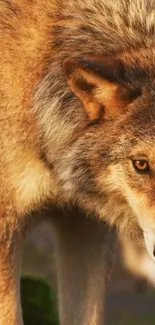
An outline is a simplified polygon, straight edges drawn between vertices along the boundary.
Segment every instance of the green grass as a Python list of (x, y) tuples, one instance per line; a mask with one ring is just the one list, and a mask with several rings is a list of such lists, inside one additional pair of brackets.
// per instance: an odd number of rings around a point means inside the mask
[(56, 295), (49, 285), (45, 280), (36, 278), (23, 276), (21, 279), (21, 298), (23, 315), (24, 323), (26, 325), (59, 325), (58, 314), (56, 298)]

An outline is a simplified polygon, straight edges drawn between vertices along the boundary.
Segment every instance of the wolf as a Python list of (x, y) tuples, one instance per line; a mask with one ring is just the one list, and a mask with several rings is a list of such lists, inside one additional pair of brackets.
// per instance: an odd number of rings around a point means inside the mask
[(121, 235), (120, 244), (120, 251), (121, 259), (123, 266), (126, 269), (134, 276), (135, 280), (135, 289), (139, 292), (147, 292), (147, 290), (150, 286), (153, 287), (155, 286), (155, 264), (153, 260), (150, 257), (145, 249), (146, 248), (142, 246), (140, 241), (136, 242), (132, 240), (130, 240), (129, 236), (127, 239), (126, 235), (123, 239)]
[(155, 2), (140, 0), (63, 0), (0, 0), (0, 170), (0, 308), (0, 325), (22, 325), (20, 305), (19, 280), (22, 244), (25, 232), (29, 226), (44, 217), (44, 210), (50, 219), (57, 235), (58, 277), (60, 320), (62, 325), (102, 325), (104, 310), (103, 303), (106, 284), (115, 247), (115, 228), (122, 232), (144, 239), (149, 254), (155, 261), (155, 122), (155, 47), (154, 43), (155, 29)]

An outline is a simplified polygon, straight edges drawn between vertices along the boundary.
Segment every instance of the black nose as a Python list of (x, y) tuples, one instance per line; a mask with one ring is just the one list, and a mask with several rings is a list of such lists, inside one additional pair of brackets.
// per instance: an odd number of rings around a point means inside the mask
[(155, 248), (154, 246), (153, 255), (155, 258)]

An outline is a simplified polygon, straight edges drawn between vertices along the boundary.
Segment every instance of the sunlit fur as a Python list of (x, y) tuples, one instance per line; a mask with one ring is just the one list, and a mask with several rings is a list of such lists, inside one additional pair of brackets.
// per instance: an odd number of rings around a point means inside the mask
[[(0, 272), (0, 322), (4, 325), (21, 325), (21, 317), (19, 305), (19, 251), (25, 229), (31, 222), (30, 214), (50, 202), (52, 207), (78, 206), (87, 216), (94, 215), (96, 227), (93, 251), (98, 238), (102, 239), (98, 225), (99, 219), (117, 227), (125, 233), (140, 235), (142, 229), (152, 229), (155, 225), (155, 208), (154, 203), (155, 189), (155, 131), (154, 124), (155, 112), (154, 108), (155, 92), (155, 48), (154, 44), (155, 32), (155, 1), (129, 0), (63, 0), (0, 0), (0, 136), (1, 140), (0, 153), (0, 230), (0, 257), (1, 261)], [(61, 316), (63, 325), (80, 325), (92, 324), (97, 325), (103, 324), (103, 312), (94, 307), (92, 317), (88, 303), (92, 297), (86, 295), (82, 302), (80, 293), (75, 297), (74, 304), (76, 308), (69, 309), (69, 298), (67, 307), (63, 309), (66, 290), (62, 290), (71, 282), (66, 275), (64, 285), (60, 286)], [(149, 160), (151, 171), (150, 175), (139, 175), (133, 167), (131, 159), (145, 156)], [(62, 258), (60, 272), (69, 265), (69, 249), (65, 251), (60, 240)], [(94, 306), (98, 306), (101, 294), (99, 282), (95, 287), (97, 291), (93, 292)], [(84, 259), (88, 269), (92, 267), (91, 253), (87, 254), (86, 249)], [(75, 253), (79, 242), (90, 249), (86, 243), (86, 236), (81, 240), (80, 233), (76, 238)], [(71, 231), (69, 217), (67, 236), (71, 247), (74, 226)], [(89, 285), (91, 277), (90, 269), (89, 276), (84, 272), (85, 277), (81, 275), (85, 288)], [(106, 239), (104, 259), (105, 265), (111, 241)], [(76, 292), (76, 281), (69, 288), (72, 292)], [(58, 231), (60, 237), (66, 240), (63, 231)], [(94, 257), (94, 265), (98, 262), (97, 253)], [(119, 70), (116, 66), (120, 64), (124, 67)], [(90, 81), (96, 83), (92, 86), (88, 85)], [(65, 68), (69, 64), (70, 72)], [(83, 311), (84, 302), (87, 307)], [(79, 78), (81, 71), (83, 79)], [(75, 310), (79, 310), (78, 317)], [(58, 224), (62, 223), (60, 217)], [(85, 231), (90, 228), (85, 226)]]

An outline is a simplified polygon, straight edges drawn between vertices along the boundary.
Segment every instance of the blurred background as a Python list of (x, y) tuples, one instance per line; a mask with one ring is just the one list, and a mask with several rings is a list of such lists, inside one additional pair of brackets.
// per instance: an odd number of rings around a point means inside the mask
[[(155, 265), (151, 260), (146, 251), (134, 241), (120, 239), (118, 247), (116, 261), (113, 270), (106, 301), (106, 325), (153, 325), (155, 322)], [(25, 325), (59, 325), (56, 297), (56, 271), (54, 253), (54, 238), (51, 227), (45, 221), (28, 234), (24, 246), (24, 250), (22, 266), (22, 273), (21, 284), (22, 300), (23, 314)]]

